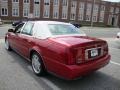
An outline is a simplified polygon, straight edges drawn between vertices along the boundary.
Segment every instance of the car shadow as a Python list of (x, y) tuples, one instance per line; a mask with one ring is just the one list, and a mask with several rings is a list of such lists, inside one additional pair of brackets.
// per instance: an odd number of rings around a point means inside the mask
[[(44, 89), (45, 87), (45, 90), (51, 90), (55, 89), (55, 90), (59, 89), (64, 90), (116, 90), (120, 89), (120, 80), (117, 79), (108, 74), (105, 74), (105, 73), (101, 71), (97, 71), (93, 73), (88, 75), (75, 80), (65, 80), (57, 77), (50, 74), (46, 74), (45, 76), (39, 77), (38, 77), (32, 72), (31, 63), (26, 60), (22, 57), (13, 51), (11, 52), (5, 51), (5, 53), (6, 53), (12, 57), (14, 59), (10, 62), (12, 63), (16, 63), (20, 65), (25, 71), (26, 72), (30, 75), (31, 75), (31, 77), (35, 79), (36, 82), (43, 86)], [(43, 80), (46, 80), (50, 83), (47, 83)]]

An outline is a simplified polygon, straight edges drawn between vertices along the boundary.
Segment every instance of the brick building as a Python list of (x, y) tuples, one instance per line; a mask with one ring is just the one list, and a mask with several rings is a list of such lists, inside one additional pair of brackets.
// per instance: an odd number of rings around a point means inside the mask
[(107, 1), (97, 0), (0, 0), (0, 18), (5, 21), (8, 20), (6, 21), (20, 20), (24, 20), (29, 18), (33, 20), (54, 20), (68, 22), (80, 23), (84, 24), (88, 24), (90, 25), (92, 21), (94, 24), (105, 25), (111, 25), (116, 26), (120, 25), (120, 3), (106, 2)]

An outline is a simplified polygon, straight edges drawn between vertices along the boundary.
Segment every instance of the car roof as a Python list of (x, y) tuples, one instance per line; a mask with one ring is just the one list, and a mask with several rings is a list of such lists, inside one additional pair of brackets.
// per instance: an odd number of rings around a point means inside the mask
[(60, 24), (71, 25), (70, 23), (61, 22), (57, 21), (27, 21), (30, 22), (42, 24)]

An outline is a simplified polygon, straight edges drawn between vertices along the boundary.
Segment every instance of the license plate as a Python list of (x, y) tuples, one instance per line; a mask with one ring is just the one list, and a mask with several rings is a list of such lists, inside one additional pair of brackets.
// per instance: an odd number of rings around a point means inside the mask
[(93, 49), (90, 51), (91, 57), (99, 56), (98, 55), (98, 50), (97, 49)]
[(90, 52), (91, 57), (99, 56), (98, 55), (98, 49), (91, 49)]
[(85, 53), (86, 60), (89, 59), (93, 59), (100, 56), (101, 54), (102, 49), (99, 47), (98, 48), (94, 48), (88, 49), (85, 51), (86, 55)]

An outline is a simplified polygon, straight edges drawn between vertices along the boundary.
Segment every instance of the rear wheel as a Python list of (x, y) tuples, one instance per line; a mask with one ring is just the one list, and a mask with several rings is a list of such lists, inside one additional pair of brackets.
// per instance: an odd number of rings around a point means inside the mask
[(32, 68), (35, 74), (39, 76), (44, 74), (45, 70), (44, 65), (41, 58), (38, 53), (34, 52), (31, 57), (32, 63)]
[(10, 46), (9, 42), (6, 38), (5, 42), (5, 46), (6, 50), (11, 51), (12, 50)]

